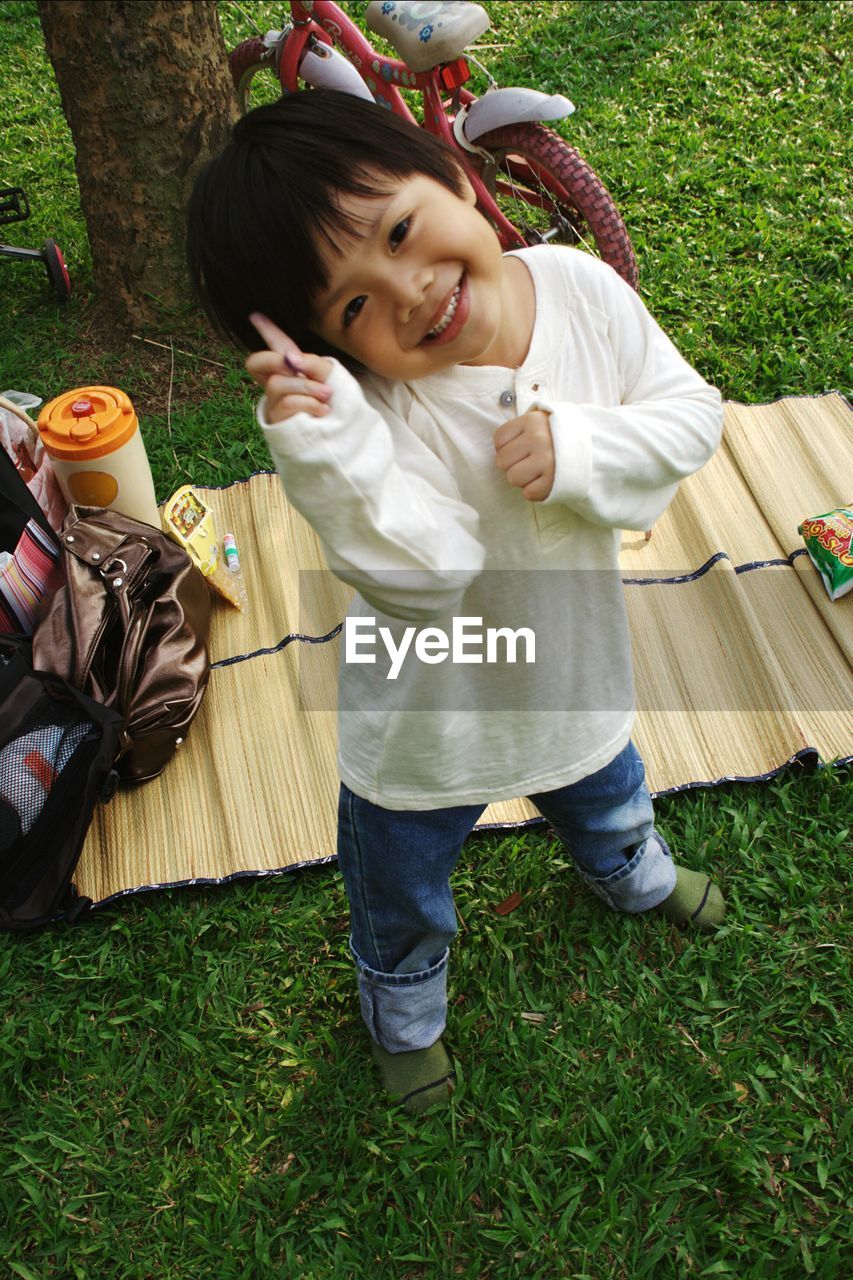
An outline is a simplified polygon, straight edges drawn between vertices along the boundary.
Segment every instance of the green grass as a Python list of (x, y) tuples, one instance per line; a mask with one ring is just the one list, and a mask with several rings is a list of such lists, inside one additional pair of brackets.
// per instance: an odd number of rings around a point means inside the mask
[[(850, 1150), (843, 1084), (849, 1072), (849, 969), (845, 954), (843, 828), (850, 823), (850, 789), (829, 770), (810, 778), (682, 796), (660, 802), (661, 827), (672, 843), (721, 877), (731, 904), (729, 923), (714, 938), (687, 937), (660, 920), (618, 918), (579, 888), (559, 847), (543, 834), (492, 835), (473, 841), (455, 884), (464, 930), (451, 967), (451, 1033), (461, 1083), (451, 1111), (414, 1122), (378, 1104), (353, 991), (342, 884), (334, 868), (311, 869), (268, 882), (138, 897), (95, 914), (86, 925), (7, 943), (0, 950), (0, 974), (7, 1000), (2, 1069), (3, 1177), (0, 1252), (25, 1277), (312, 1277), (527, 1277), (843, 1276), (845, 1162)], [(523, 903), (503, 918), (493, 908), (516, 889)]]
[[(32, 1280), (298, 1277), (313, 1280), (467, 1277), (471, 1280), (679, 1280), (683, 1277), (843, 1277), (850, 1269), (846, 1226), (850, 985), (843, 912), (850, 868), (850, 774), (828, 770), (659, 800), (660, 828), (689, 863), (719, 875), (732, 906), (726, 927), (713, 938), (689, 937), (656, 920), (612, 916), (576, 884), (559, 847), (540, 832), (493, 834), (472, 840), (455, 882), (464, 927), (452, 962), (450, 1042), (461, 1078), (451, 1112), (414, 1123), (378, 1102), (348, 958), (345, 896), (334, 866), (225, 887), (148, 894), (110, 904), (80, 926), (0, 942), (0, 980), (6, 998), (0, 1080), (0, 1275)], [(660, 3), (493, 5), (488, 64), (501, 81), (564, 90), (579, 108), (560, 128), (606, 179), (629, 225), (640, 259), (643, 296), (682, 350), (728, 397), (753, 402), (850, 386), (843, 334), (851, 246), (846, 222), (849, 98), (844, 76), (853, 10), (843, 4)], [(51, 395), (91, 380), (123, 386), (140, 409), (160, 497), (185, 480), (221, 484), (270, 463), (252, 424), (252, 388), (233, 356), (195, 342), (192, 356), (95, 334), (86, 320), (91, 275), (68, 134), (43, 52), (34, 4), (0, 0), (0, 184), (27, 187), (34, 215), (6, 238), (33, 246), (52, 234), (68, 255), (76, 298), (60, 313), (39, 269), (3, 261), (0, 385)], [(283, 4), (220, 4), (228, 44), (279, 22)], [(503, 918), (493, 908), (515, 890), (523, 904)]]

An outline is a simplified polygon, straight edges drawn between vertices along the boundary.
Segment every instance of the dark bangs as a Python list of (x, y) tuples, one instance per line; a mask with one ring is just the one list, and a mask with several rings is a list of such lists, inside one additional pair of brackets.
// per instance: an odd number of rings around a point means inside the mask
[(464, 175), (452, 150), (439, 140), (380, 107), (342, 92), (308, 89), (252, 111), (235, 124), (230, 144), (199, 174), (188, 208), (187, 256), (192, 281), (208, 317), (225, 336), (243, 351), (258, 349), (262, 341), (247, 318), (252, 311), (263, 311), (303, 349), (344, 358), (311, 332), (312, 301), (329, 285), (322, 249), (339, 252), (344, 241), (360, 237), (362, 228), (340, 209), (339, 192), (368, 198), (388, 195), (394, 181), (422, 173), (462, 196)]

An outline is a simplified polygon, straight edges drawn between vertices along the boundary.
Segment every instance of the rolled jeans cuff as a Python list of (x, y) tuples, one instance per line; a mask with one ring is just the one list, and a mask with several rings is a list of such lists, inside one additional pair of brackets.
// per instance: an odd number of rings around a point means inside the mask
[(613, 909), (634, 914), (649, 910), (663, 902), (673, 891), (676, 881), (676, 871), (669, 848), (661, 835), (655, 830), (640, 846), (626, 865), (609, 875), (600, 879), (592, 876), (576, 863), (576, 868), (582, 880)]
[(390, 1053), (406, 1052), (429, 1047), (436, 1042), (445, 1029), (447, 1005), (446, 986), (449, 949), (445, 950), (437, 962), (425, 970), (413, 973), (391, 974), (371, 969), (349, 943), (357, 967), (359, 994), (362, 1017), (373, 1039)]

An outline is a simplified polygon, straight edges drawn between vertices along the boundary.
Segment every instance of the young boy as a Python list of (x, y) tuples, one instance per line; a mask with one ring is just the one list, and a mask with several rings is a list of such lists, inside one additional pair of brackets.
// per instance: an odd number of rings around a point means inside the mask
[[(721, 396), (686, 364), (631, 290), (608, 266), (580, 251), (545, 245), (504, 255), (453, 153), (423, 131), (349, 95), (312, 90), (256, 110), (237, 123), (230, 146), (201, 174), (191, 203), (188, 246), (192, 274), (209, 315), (248, 355), (247, 369), (265, 391), (258, 415), (289, 500), (319, 533), (330, 570), (358, 590), (347, 622), (363, 636), (382, 626), (397, 658), (385, 666), (342, 644), (339, 698), (339, 862), (348, 895), (362, 1010), (386, 1090), (414, 1113), (448, 1096), (453, 1077), (444, 1045), (447, 958), (456, 923), (449, 879), (463, 843), (488, 803), (528, 795), (566, 844), (582, 877), (610, 907), (631, 913), (656, 909), (672, 920), (713, 929), (723, 917), (723, 896), (707, 877), (676, 865), (655, 826), (641, 758), (629, 739), (635, 712), (628, 629), (617, 559), (621, 528), (648, 529), (672, 498), (681, 479), (700, 468), (718, 446), (722, 423)], [(480, 665), (469, 644), (451, 655), (441, 639), (475, 623), (536, 638), (534, 662)]]

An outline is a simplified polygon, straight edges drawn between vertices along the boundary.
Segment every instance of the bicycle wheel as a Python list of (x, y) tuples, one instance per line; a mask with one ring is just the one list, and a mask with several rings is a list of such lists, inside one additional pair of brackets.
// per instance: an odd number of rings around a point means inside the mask
[[(268, 47), (262, 38), (253, 38), (239, 43), (229, 56), (229, 66), (241, 113), (245, 114), (251, 107), (259, 105), (263, 101), (275, 100), (281, 96), (281, 88), (276, 75), (277, 47)], [(270, 71), (272, 75), (263, 75), (255, 85), (255, 77), (259, 71)], [(262, 90), (261, 94), (255, 93), (258, 88)]]
[(521, 123), (504, 126), (478, 138), (476, 145), (491, 154), (492, 164), (475, 155), (468, 158), (480, 169), (480, 175), (506, 217), (518, 231), (524, 245), (551, 242), (582, 246), (596, 252), (636, 290), (638, 282), (638, 269), (629, 234), (606, 187), (582, 157), (559, 136), (538, 123)]
[(64, 304), (71, 295), (71, 285), (65, 261), (60, 249), (52, 239), (47, 239), (43, 245), (42, 256), (46, 265), (48, 274), (58, 301)]

